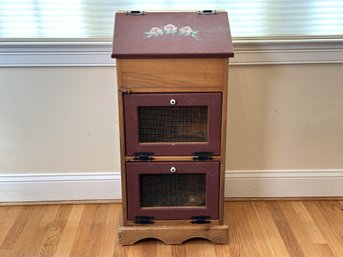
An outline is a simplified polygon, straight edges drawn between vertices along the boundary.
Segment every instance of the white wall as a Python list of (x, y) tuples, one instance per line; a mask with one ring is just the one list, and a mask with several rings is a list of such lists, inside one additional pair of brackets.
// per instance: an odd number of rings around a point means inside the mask
[[(0, 201), (25, 200), (87, 199), (120, 197), (119, 182), (119, 153), (116, 90), (114, 67), (39, 67), (35, 68), (0, 68), (0, 183), (2, 196)], [(227, 161), (227, 196), (308, 196), (343, 195), (340, 184), (343, 178), (343, 89), (341, 80), (343, 64), (298, 64), (296, 65), (247, 65), (230, 67), (228, 150)], [(85, 180), (107, 181), (106, 187), (95, 183), (97, 189), (80, 196), (68, 196), (68, 189), (73, 195), (73, 188), (64, 189), (65, 185), (73, 174), (79, 178), (78, 182)], [(51, 189), (50, 195), (35, 198), (30, 188), (32, 180), (38, 187), (41, 180), (46, 182), (45, 186)], [(296, 184), (290, 177), (307, 181), (290, 190), (288, 185)], [(105, 194), (91, 195), (100, 190), (107, 190)], [(58, 196), (60, 190), (64, 191), (64, 198)], [(102, 176), (116, 174), (107, 180)], [(281, 185), (273, 183), (282, 180), (286, 182)], [(23, 197), (30, 191), (33, 196)], [(307, 185), (313, 178), (316, 182)]]
[(228, 152), (228, 169), (237, 170), (248, 170), (323, 169), (343, 169), (343, 89), (342, 78), (343, 64), (325, 64), (311, 65), (281, 65), (259, 66), (233, 66), (230, 75), (229, 117)]
[(67, 68), (0, 68), (0, 173), (39, 173), (62, 172), (99, 172), (119, 170), (117, 115), (117, 101), (114, 68), (78, 68), (71, 67)]

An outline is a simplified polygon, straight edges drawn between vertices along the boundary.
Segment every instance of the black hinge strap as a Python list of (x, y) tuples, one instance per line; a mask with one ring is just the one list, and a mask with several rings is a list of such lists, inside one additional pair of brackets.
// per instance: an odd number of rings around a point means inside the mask
[(137, 224), (152, 224), (156, 223), (154, 221), (155, 217), (151, 216), (135, 216), (134, 219), (135, 219), (134, 223)]
[(193, 157), (192, 159), (195, 160), (200, 160), (198, 161), (206, 160), (210, 160), (214, 159), (212, 157), (213, 153), (211, 152), (207, 152), (203, 151), (201, 152), (194, 152), (192, 153)]
[(153, 160), (155, 158), (151, 157), (155, 154), (152, 152), (135, 152), (133, 153), (134, 157), (134, 160), (138, 160), (145, 161)]
[(211, 219), (211, 216), (192, 216), (191, 219), (192, 219), (191, 223), (194, 224), (209, 224), (212, 222), (208, 219)]

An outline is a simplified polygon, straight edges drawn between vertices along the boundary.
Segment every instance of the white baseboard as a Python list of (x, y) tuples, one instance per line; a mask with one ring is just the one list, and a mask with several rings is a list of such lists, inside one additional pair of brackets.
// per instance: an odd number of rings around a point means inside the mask
[(60, 173), (38, 174), (0, 174), (0, 202), (14, 202), (37, 201), (63, 201), (86, 200), (98, 200), (121, 199), (121, 187), (120, 174), (117, 172), (108, 172), (104, 173)]
[(225, 181), (225, 196), (228, 197), (328, 197), (343, 196), (343, 170), (239, 170), (235, 171), (231, 170), (226, 172)]
[[(101, 200), (106, 200), (121, 199), (121, 185), (119, 172), (107, 172), (105, 173), (60, 173), (38, 174), (0, 174), (0, 202), (51, 201)], [(246, 170), (232, 171), (226, 171), (225, 182), (225, 197), (328, 197), (343, 196), (343, 170)]]

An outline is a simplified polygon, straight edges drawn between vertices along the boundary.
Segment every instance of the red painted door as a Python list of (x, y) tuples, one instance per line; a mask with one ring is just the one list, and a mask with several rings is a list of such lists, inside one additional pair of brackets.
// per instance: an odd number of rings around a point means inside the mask
[(128, 215), (128, 219), (131, 220), (136, 216), (153, 216), (157, 219), (189, 219), (193, 216), (210, 216), (214, 219), (218, 219), (219, 177), (220, 165), (218, 161), (191, 161), (189, 162), (126, 162), (126, 168)]
[(156, 94), (125, 94), (124, 99), (125, 127), (126, 154), (131, 155), (135, 152), (152, 152), (156, 155), (165, 155), (169, 156), (186, 155), (190, 155), (194, 152), (204, 151), (211, 152), (215, 155), (220, 155), (221, 109), (221, 104), (222, 98), (221, 93), (170, 93)]

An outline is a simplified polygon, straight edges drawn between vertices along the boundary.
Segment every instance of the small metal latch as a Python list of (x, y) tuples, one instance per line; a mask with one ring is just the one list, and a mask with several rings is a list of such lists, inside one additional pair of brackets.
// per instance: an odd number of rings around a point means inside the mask
[(124, 88), (118, 87), (118, 91), (119, 91), (125, 94), (130, 94), (131, 92), (131, 90), (130, 89), (126, 89)]
[(204, 151), (200, 152), (194, 152), (192, 153), (193, 157), (192, 159), (195, 160), (203, 161), (204, 160), (211, 160), (213, 159), (212, 156), (213, 153), (211, 152), (207, 152)]
[(210, 15), (217, 14), (220, 13), (216, 10), (204, 10), (200, 11), (200, 9), (197, 13), (200, 15)]
[(152, 160), (155, 159), (151, 156), (155, 154), (152, 152), (135, 152), (133, 153), (134, 157), (134, 160), (137, 160), (146, 161)]
[(145, 12), (143, 11), (139, 11), (136, 10), (132, 11), (128, 11), (127, 10), (126, 15), (135, 15), (133, 16), (145, 15)]
[(211, 219), (211, 216), (192, 216), (191, 219), (192, 219), (191, 223), (194, 224), (209, 224), (212, 222), (208, 219)]
[(135, 219), (134, 223), (137, 224), (152, 224), (156, 223), (154, 221), (155, 217), (151, 216), (135, 216), (134, 219)]

